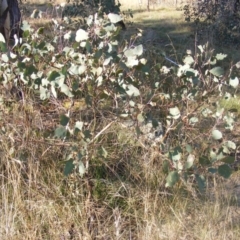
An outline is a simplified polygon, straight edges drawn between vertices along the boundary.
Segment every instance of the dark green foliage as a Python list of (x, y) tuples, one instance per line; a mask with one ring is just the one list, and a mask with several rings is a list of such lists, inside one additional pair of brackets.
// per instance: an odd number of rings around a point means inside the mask
[(73, 163), (73, 159), (71, 159), (67, 161), (65, 165), (64, 171), (64, 175), (67, 176), (72, 173), (73, 170), (75, 166)]
[(100, 0), (86, 1), (78, 1), (72, 0), (74, 1), (70, 1), (71, 4), (64, 7), (62, 14), (62, 17), (68, 16), (73, 17), (79, 16), (84, 17), (86, 17), (97, 12), (101, 15), (103, 14), (114, 13), (120, 13), (120, 8), (121, 4), (117, 1), (113, 0), (104, 0), (98, 1)]
[[(72, 18), (77, 17), (85, 18), (89, 16), (89, 15), (93, 15), (97, 12), (99, 16), (103, 17), (105, 13), (106, 14), (112, 13), (116, 14), (120, 14), (120, 7), (121, 5), (119, 1), (111, 0), (104, 0), (100, 1), (96, 0), (92, 1), (77, 1), (73, 0), (72, 2), (64, 7), (62, 11), (62, 19), (64, 19), (64, 17), (68, 17)], [(126, 28), (125, 24), (122, 20), (115, 22), (116, 26), (120, 26), (122, 30), (126, 30)]]
[(198, 39), (206, 39), (213, 42), (219, 46), (227, 46), (230, 44), (234, 44), (239, 46), (240, 42), (239, 40), (240, 34), (240, 12), (239, 5), (240, 5), (238, 0), (228, 0), (224, 1), (199, 1), (185, 5), (183, 8), (186, 21), (193, 22), (195, 23), (195, 30), (198, 35)]
[(225, 164), (223, 165), (222, 165), (218, 167), (218, 171), (219, 175), (220, 175), (225, 178), (229, 178), (232, 172), (231, 168), (227, 165)]

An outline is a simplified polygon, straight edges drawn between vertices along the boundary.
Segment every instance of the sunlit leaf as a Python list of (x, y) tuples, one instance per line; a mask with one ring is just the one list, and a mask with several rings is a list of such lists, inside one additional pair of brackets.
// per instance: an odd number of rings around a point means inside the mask
[(132, 85), (128, 85), (127, 88), (126, 93), (130, 96), (134, 96), (135, 97), (140, 95), (140, 91), (139, 91), (137, 87), (136, 89), (136, 87)]
[(185, 64), (192, 65), (194, 62), (194, 60), (192, 56), (189, 55), (185, 57), (183, 61)]
[(180, 160), (182, 155), (182, 149), (179, 147), (175, 147), (173, 151), (169, 152), (169, 155), (170, 159), (174, 162), (176, 162)]
[(139, 64), (139, 60), (134, 57), (136, 56), (132, 57), (128, 57), (126, 64), (126, 66), (131, 68), (138, 65)]
[(25, 31), (29, 31), (30, 32), (32, 30), (30, 25), (27, 21), (23, 21), (22, 24), (21, 28), (25, 33)]
[(186, 147), (187, 152), (189, 153), (193, 152), (191, 151), (193, 150), (191, 145), (187, 144)]
[(48, 89), (43, 87), (40, 85), (40, 89), (39, 87), (40, 93), (40, 99), (43, 100), (51, 98), (50, 97), (50, 93)]
[(113, 57), (111, 56), (107, 58), (106, 58), (103, 63), (103, 66), (108, 66), (106, 65), (110, 64), (111, 60), (113, 60)]
[(143, 47), (142, 45), (138, 45), (138, 46), (128, 49), (124, 52), (124, 55), (128, 58), (139, 56), (141, 56), (143, 52)]
[(193, 125), (194, 124), (198, 122), (199, 121), (197, 117), (192, 117), (189, 119), (189, 123)]
[(209, 71), (209, 72), (215, 76), (219, 77), (223, 75), (224, 73), (224, 69), (220, 67), (215, 67), (213, 68)]
[(77, 29), (75, 40), (78, 42), (84, 41), (88, 39), (89, 38), (88, 33), (89, 32), (84, 31), (86, 30), (80, 29), (78, 31)]
[(169, 108), (169, 110), (170, 114), (173, 119), (178, 119), (180, 116), (180, 111), (178, 107), (172, 107), (174, 108)]
[(80, 121), (77, 121), (75, 124), (75, 128), (81, 131), (82, 131), (82, 130), (84, 123)]
[(236, 63), (236, 67), (239, 68), (240, 68), (240, 61)]
[(73, 95), (69, 88), (66, 84), (62, 84), (62, 86), (60, 87), (62, 94), (63, 92), (66, 96), (70, 97), (73, 97)]
[(40, 12), (38, 9), (34, 9), (31, 15), (30, 14), (30, 18), (35, 18), (33, 19), (40, 18), (40, 14), (39, 16)]
[(88, 26), (90, 26), (93, 22), (93, 16), (91, 14), (87, 19), (86, 21)]
[(82, 74), (86, 71), (87, 67), (84, 65), (82, 65), (78, 67), (78, 74), (81, 75)]
[(3, 37), (2, 33), (0, 33), (0, 42), (6, 43), (4, 42), (6, 42), (4, 36)]
[(1, 58), (6, 64), (9, 60), (9, 58), (7, 54), (3, 54), (2, 53)]
[(78, 165), (78, 169), (80, 177), (83, 177), (86, 171), (86, 169), (82, 161), (79, 161)]
[(139, 123), (143, 123), (145, 120), (145, 119), (142, 113), (140, 113), (137, 115), (137, 119)]
[(65, 34), (64, 35), (64, 39), (69, 40), (71, 38), (72, 34), (72, 32), (70, 31)]
[(236, 144), (233, 142), (229, 140), (229, 141), (226, 142), (226, 146), (234, 150), (236, 149)]
[(218, 130), (216, 129), (212, 131), (212, 135), (213, 139), (218, 140), (222, 139), (222, 137), (223, 137), (221, 132)]
[(234, 77), (236, 78), (230, 78), (229, 83), (229, 85), (233, 87), (233, 88), (237, 88), (239, 84), (239, 80), (238, 77)]
[(68, 70), (71, 75), (78, 75), (79, 71), (79, 66), (73, 63), (72, 63), (69, 69)]
[(193, 154), (189, 154), (189, 155), (185, 164), (185, 168), (188, 169), (192, 167), (195, 159), (195, 156)]
[(109, 12), (108, 17), (111, 23), (115, 23), (114, 24), (119, 22), (123, 20), (121, 16), (117, 14), (111, 13), (110, 14)]
[(204, 51), (204, 49), (202, 45), (198, 45), (198, 47), (202, 54)]
[(204, 108), (206, 109), (203, 109), (202, 113), (204, 117), (206, 117), (210, 115), (211, 113), (212, 115), (212, 111), (208, 108)]
[(226, 58), (227, 56), (227, 54), (220, 53), (216, 55), (216, 59), (218, 60), (222, 60)]
[(57, 93), (55, 88), (52, 84), (51, 87), (51, 91), (54, 97), (57, 98)]

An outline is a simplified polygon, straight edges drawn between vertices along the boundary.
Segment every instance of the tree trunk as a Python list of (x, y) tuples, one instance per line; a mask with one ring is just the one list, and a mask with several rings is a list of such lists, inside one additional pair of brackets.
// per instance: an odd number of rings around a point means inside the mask
[(18, 2), (17, 0), (0, 0), (1, 1), (0, 10), (0, 31), (3, 35), (7, 43), (9, 40), (10, 39), (14, 39), (14, 35), (15, 35), (19, 38), (20, 37), (22, 37), (22, 30), (20, 29), (21, 21), (21, 15), (19, 7)]

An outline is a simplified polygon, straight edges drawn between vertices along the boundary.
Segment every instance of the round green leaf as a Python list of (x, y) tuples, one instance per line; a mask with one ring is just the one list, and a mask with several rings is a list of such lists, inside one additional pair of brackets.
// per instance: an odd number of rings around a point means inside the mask
[(111, 13), (110, 14), (109, 12), (108, 17), (111, 23), (115, 23), (114, 24), (123, 20), (121, 16), (117, 14)]
[(79, 121), (78, 120), (75, 124), (75, 129), (77, 129), (81, 131), (82, 131), (82, 130), (84, 123)]
[(55, 129), (55, 135), (54, 133), (55, 137), (59, 138), (63, 138), (66, 137), (67, 133), (67, 131), (65, 127), (62, 126)]
[(229, 140), (228, 142), (227, 140), (226, 146), (234, 150), (236, 149), (236, 144), (233, 142)]
[(229, 178), (232, 172), (231, 168), (226, 164), (222, 165), (218, 167), (218, 171), (219, 175), (225, 178)]
[(133, 58), (137, 56), (141, 56), (143, 52), (143, 44), (142, 46), (141, 44), (137, 46), (132, 48), (127, 49), (124, 53), (124, 55), (128, 58)]
[(184, 63), (190, 65), (194, 63), (194, 60), (192, 56), (189, 55), (185, 57), (183, 61)]
[(75, 167), (73, 163), (73, 159), (70, 159), (70, 160), (66, 162), (64, 170), (64, 175), (67, 176), (71, 173), (74, 168)]
[(222, 137), (223, 137), (221, 132), (218, 130), (214, 130), (213, 129), (212, 134), (213, 139), (218, 140), (222, 139)]
[(62, 84), (61, 89), (60, 87), (62, 94), (63, 92), (66, 96), (70, 97), (73, 97), (73, 95), (70, 90), (68, 86), (66, 84)]
[(192, 117), (189, 119), (189, 123), (193, 125), (198, 122), (198, 118), (196, 117)]
[(223, 75), (224, 73), (224, 72), (223, 68), (219, 67), (216, 67), (212, 68), (209, 72), (215, 76), (219, 77)]
[(67, 126), (68, 122), (69, 122), (69, 117), (68, 117), (65, 115), (61, 115), (60, 118), (60, 124), (63, 126)]
[(135, 97), (140, 95), (140, 91), (138, 90), (139, 89), (134, 86), (130, 84), (130, 85), (127, 86), (127, 88), (126, 93), (130, 96), (135, 96)]
[(211, 163), (209, 159), (205, 156), (200, 156), (199, 159), (199, 163), (203, 166), (209, 165)]
[(239, 84), (239, 80), (238, 77), (234, 77), (236, 78), (230, 78), (229, 83), (229, 85), (233, 87), (233, 88), (237, 88)]
[(9, 60), (8, 56), (6, 55), (8, 54), (2, 54), (1, 58), (2, 58), (3, 61), (7, 63)]
[(139, 123), (143, 123), (145, 120), (145, 119), (142, 113), (140, 113), (137, 115), (137, 119)]
[(170, 108), (169, 111), (172, 118), (177, 119), (180, 117), (180, 109), (179, 111), (178, 107), (172, 107), (174, 108)]
[(72, 32), (70, 31), (65, 34), (64, 35), (64, 39), (69, 40), (71, 38), (72, 34)]
[(171, 171), (168, 175), (166, 179), (166, 183), (165, 186), (168, 187), (172, 187), (178, 182), (180, 178), (178, 172), (176, 171)]
[(76, 35), (75, 40), (78, 42), (84, 41), (88, 39), (89, 38), (88, 33), (89, 32), (84, 31), (86, 30), (80, 29), (76, 32)]
[(189, 155), (185, 164), (185, 168), (188, 169), (192, 167), (195, 159), (195, 156), (193, 154), (189, 154)]
[(220, 53), (216, 55), (216, 59), (218, 60), (222, 60), (227, 57), (227, 54)]
[(187, 152), (190, 153), (192, 152), (192, 148), (191, 145), (187, 144), (186, 147)]

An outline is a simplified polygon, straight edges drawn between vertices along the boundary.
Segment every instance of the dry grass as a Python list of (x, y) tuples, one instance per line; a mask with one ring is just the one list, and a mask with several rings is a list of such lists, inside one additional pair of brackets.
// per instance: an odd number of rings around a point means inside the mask
[[(60, 114), (61, 110), (54, 106), (51, 117), (47, 117), (46, 107), (34, 103), (30, 93), (26, 97), (25, 102), (6, 102), (0, 106), (0, 160), (0, 185), (1, 189), (0, 200), (0, 235), (3, 240), (11, 239), (16, 240), (27, 239), (31, 240), (40, 239), (58, 240), (73, 239), (125, 239), (148, 240), (230, 240), (240, 239), (239, 198), (239, 175), (237, 171), (230, 180), (221, 182), (217, 179), (214, 186), (209, 186), (206, 196), (196, 196), (194, 189), (185, 190), (180, 184), (172, 191), (163, 188), (165, 176), (161, 173), (161, 155), (155, 154), (153, 149), (139, 149), (139, 145), (134, 142), (125, 143), (119, 136), (121, 131), (126, 131), (115, 124), (105, 132), (102, 140), (92, 147), (92, 177), (80, 178), (77, 174), (73, 174), (66, 178), (63, 174), (63, 160), (69, 146), (55, 139), (50, 139), (43, 135), (53, 130)], [(178, 41), (179, 47), (192, 34), (188, 32), (189, 27), (182, 22), (180, 11), (160, 11), (150, 12), (135, 12), (134, 21), (141, 27), (147, 29), (152, 28), (154, 41), (162, 41), (163, 45), (170, 41), (165, 32), (172, 38), (183, 37)], [(109, 161), (102, 163), (93, 158), (99, 145), (104, 145), (109, 154)], [(106, 126), (104, 120), (98, 128), (102, 129)], [(47, 110), (52, 107), (48, 105)], [(39, 21), (37, 25), (43, 23)]]
[[(76, 173), (64, 178), (62, 161), (68, 148), (64, 143), (51, 139), (43, 139), (37, 130), (40, 122), (44, 122), (41, 131), (46, 131), (53, 124), (44, 120), (44, 107), (38, 109), (35, 105), (19, 103), (12, 103), (10, 107), (1, 108), (1, 112), (6, 114), (1, 124), (1, 128), (4, 127), (7, 134), (1, 133), (1, 145), (0, 150), (1, 164), (0, 185), (1, 189), (0, 206), (0, 229), (1, 239), (126, 239), (137, 239), (141, 240), (156, 239), (166, 239), (170, 240), (181, 239), (239, 239), (240, 235), (239, 207), (240, 201), (238, 172), (228, 181), (215, 181), (215, 187), (209, 187), (206, 197), (196, 197), (192, 188), (188, 192), (179, 185), (172, 192), (162, 188), (165, 176), (161, 172), (161, 164), (160, 155), (154, 155), (151, 149), (139, 152), (139, 148), (133, 141), (126, 145), (118, 136), (121, 131), (120, 126), (114, 125), (105, 133), (102, 142), (109, 155), (109, 160), (102, 165), (92, 159), (93, 166), (91, 170), (96, 177), (91, 179), (85, 178), (81, 179)], [(113, 146), (107, 146), (108, 139), (114, 142)], [(60, 113), (56, 110), (52, 117)], [(106, 173), (101, 177), (102, 171)]]

